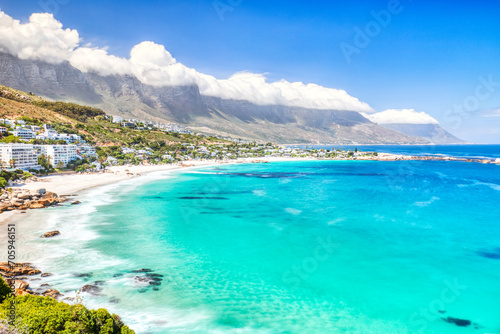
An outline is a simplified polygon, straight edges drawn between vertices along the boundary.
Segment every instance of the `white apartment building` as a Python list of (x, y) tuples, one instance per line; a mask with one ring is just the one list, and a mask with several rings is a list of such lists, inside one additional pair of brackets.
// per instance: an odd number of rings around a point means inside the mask
[(77, 146), (73, 145), (37, 145), (37, 146), (45, 156), (49, 157), (50, 163), (55, 167), (61, 163), (64, 168), (70, 161), (72, 161), (82, 157), (78, 156)]
[(31, 144), (19, 144), (0, 144), (0, 160), (3, 167), (21, 169), (27, 171), (33, 169), (40, 169), (41, 167), (38, 163), (38, 157), (40, 154), (37, 148), (36, 148)]
[(115, 123), (121, 123), (123, 120), (123, 118), (119, 116), (111, 116), (113, 117), (112, 122)]
[(28, 141), (31, 139), (35, 138), (35, 133), (30, 129), (22, 128), (21, 126), (17, 126), (13, 132), (13, 135), (22, 139), (23, 140)]
[(93, 157), (97, 158), (98, 154), (97, 156), (96, 150), (94, 146), (86, 145), (80, 145), (82, 146), (77, 146), (77, 151), (78, 155), (86, 157)]

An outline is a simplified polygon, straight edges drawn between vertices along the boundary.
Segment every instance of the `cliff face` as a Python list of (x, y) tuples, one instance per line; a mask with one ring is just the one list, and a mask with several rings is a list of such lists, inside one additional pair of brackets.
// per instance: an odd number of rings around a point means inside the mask
[(28, 92), (30, 91), (37, 94), (54, 99), (72, 99), (84, 101), (88, 101), (88, 103), (99, 103), (101, 98), (87, 81), (84, 75), (80, 71), (73, 67), (68, 63), (63, 63), (58, 65), (19, 59), (4, 53), (0, 53), (0, 82), (4, 85)]
[(195, 131), (230, 135), (252, 140), (272, 141), (282, 143), (382, 144), (424, 144), (430, 142), (426, 139), (414, 137), (382, 127), (371, 122), (355, 111), (319, 110), (281, 106), (264, 106), (238, 100), (229, 100), (201, 95), (197, 86), (156, 87), (143, 84), (135, 78), (124, 76), (101, 76), (94, 73), (83, 73), (66, 62), (57, 65), (40, 62), (19, 59), (0, 52), (0, 83), (18, 89), (53, 99), (81, 103), (101, 108), (109, 114), (151, 120), (176, 122), (190, 127)]

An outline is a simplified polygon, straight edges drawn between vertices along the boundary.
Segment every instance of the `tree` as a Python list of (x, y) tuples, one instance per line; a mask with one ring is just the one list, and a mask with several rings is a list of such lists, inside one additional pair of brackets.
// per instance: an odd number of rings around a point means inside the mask
[(0, 140), (0, 142), (5, 143), (22, 143), (23, 141), (18, 137), (11, 135), (8, 136)]
[(56, 167), (59, 169), (62, 169), (64, 167), (64, 163), (61, 161), (58, 162)]
[(15, 168), (16, 166), (16, 161), (15, 159), (11, 159), (10, 161), (9, 159), (9, 163), (11, 167), (11, 168)]

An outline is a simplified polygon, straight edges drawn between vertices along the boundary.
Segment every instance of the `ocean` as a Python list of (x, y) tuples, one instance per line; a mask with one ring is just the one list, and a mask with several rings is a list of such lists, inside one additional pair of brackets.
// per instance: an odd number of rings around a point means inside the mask
[[(85, 304), (93, 308), (104, 307), (119, 315), (138, 333), (310, 333), (500, 333), (500, 166), (457, 162), (413, 161), (378, 162), (374, 161), (293, 161), (280, 163), (226, 165), (159, 174), (87, 191), (78, 197), (82, 204), (42, 210), (19, 224), (20, 261), (30, 261), (55, 275), (31, 286), (47, 281), (67, 296), (75, 296), (75, 291), (87, 284), (98, 285), (102, 290), (98, 296), (79, 294)], [(56, 229), (61, 230), (61, 237), (40, 240), (41, 233)], [(475, 154), (485, 156), (484, 150)]]
[[(308, 148), (327, 149), (336, 149), (353, 150), (356, 148), (361, 151), (375, 151), (381, 153), (385, 153), (400, 154), (418, 156), (427, 156), (432, 155), (465, 158), (474, 158), (491, 159), (500, 158), (500, 145), (309, 145)], [(290, 146), (292, 147), (305, 148), (305, 145)]]

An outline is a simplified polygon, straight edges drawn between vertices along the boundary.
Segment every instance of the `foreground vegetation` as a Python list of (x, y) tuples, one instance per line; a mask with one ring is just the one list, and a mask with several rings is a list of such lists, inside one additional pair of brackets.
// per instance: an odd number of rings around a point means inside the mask
[[(0, 321), (0, 333), (53, 334), (57, 333), (74, 334), (131, 334), (136, 333), (124, 324), (117, 315), (111, 315), (106, 309), (90, 310), (81, 304), (70, 305), (63, 302), (59, 302), (49, 297), (35, 296), (29, 295), (13, 297), (10, 288), (0, 276)], [(14, 308), (15, 320), (12, 326), (6, 325), (10, 320), (9, 315)]]

